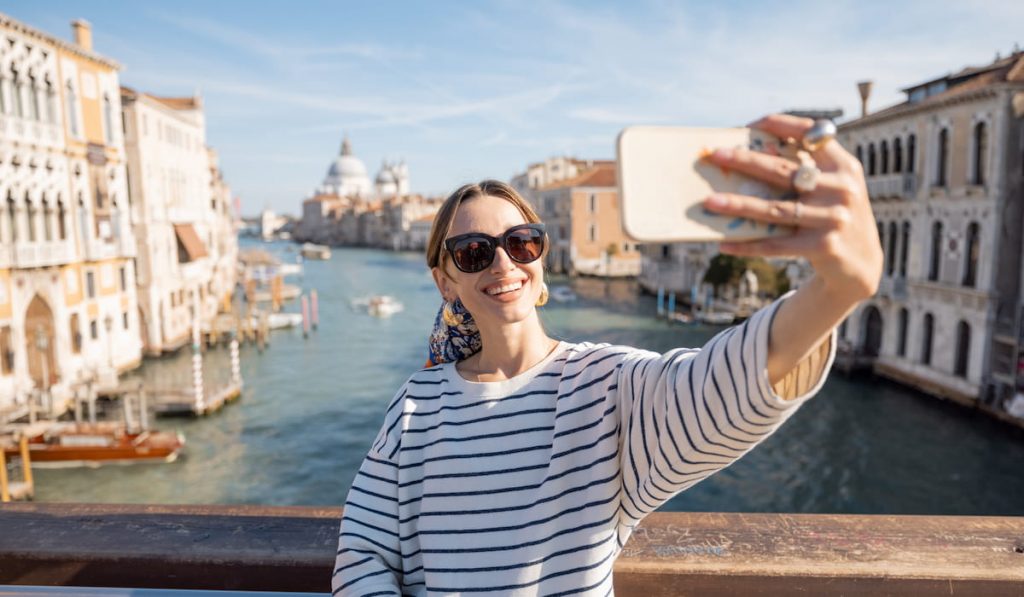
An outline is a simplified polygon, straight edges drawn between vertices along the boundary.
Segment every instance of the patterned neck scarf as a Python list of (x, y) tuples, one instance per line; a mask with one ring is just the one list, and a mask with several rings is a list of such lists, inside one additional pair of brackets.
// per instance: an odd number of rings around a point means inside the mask
[(465, 308), (460, 299), (456, 299), (452, 307), (452, 312), (462, 316), (462, 323), (456, 326), (450, 326), (444, 321), (443, 314), (444, 306), (443, 302), (435, 318), (434, 326), (429, 339), (429, 356), (424, 367), (429, 367), (448, 362), (456, 362), (472, 356), (482, 348), (482, 340), (477, 326), (472, 316)]

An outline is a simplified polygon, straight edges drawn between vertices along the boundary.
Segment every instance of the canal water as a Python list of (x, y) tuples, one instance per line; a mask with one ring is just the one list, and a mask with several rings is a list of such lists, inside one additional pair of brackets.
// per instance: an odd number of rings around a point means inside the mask
[[(361, 461), (380, 426), (385, 407), (410, 373), (424, 365), (427, 335), (440, 301), (421, 254), (338, 248), (329, 261), (306, 261), (304, 276), (289, 281), (319, 292), (320, 328), (305, 340), (299, 328), (273, 332), (268, 349), (241, 348), (242, 374), (246, 384), (243, 398), (210, 417), (196, 420), (155, 419), (156, 427), (182, 430), (188, 442), (185, 453), (176, 463), (37, 471), (37, 501), (195, 504), (341, 505)], [(778, 432), (742, 459), (671, 500), (662, 510), (687, 511), (973, 515), (1024, 515), (1024, 432), (971, 411), (882, 381), (832, 374), (819, 394), (800, 409)], [(564, 304), (549, 302), (541, 316), (552, 335), (571, 341), (604, 341), (643, 347), (662, 352), (678, 346), (700, 346), (722, 328), (673, 326), (654, 318), (655, 298), (639, 295), (634, 282), (552, 278), (551, 284), (570, 284), (580, 299)], [(190, 384), (190, 350), (178, 354), (148, 361), (137, 373), (156, 386)], [(350, 300), (370, 294), (394, 294), (406, 308), (389, 319), (376, 319), (351, 308)], [(227, 381), (230, 371), (227, 350), (208, 350), (204, 367), (207, 387)], [(260, 244), (290, 262), (297, 258), (294, 244)]]

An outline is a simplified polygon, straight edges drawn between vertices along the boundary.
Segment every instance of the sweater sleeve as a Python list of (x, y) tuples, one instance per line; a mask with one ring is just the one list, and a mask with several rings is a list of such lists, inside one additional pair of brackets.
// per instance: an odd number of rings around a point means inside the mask
[(340, 527), (339, 542), (332, 579), (332, 595), (365, 597), (381, 595), (401, 595), (402, 561), (399, 533), (398, 463), (392, 458), (395, 426), (391, 420), (400, 416), (404, 392), (400, 392), (389, 408), (383, 425), (362, 464), (347, 495)]
[[(620, 451), (622, 480), (620, 525), (628, 530), (675, 495), (733, 463), (773, 433), (793, 413), (820, 390), (835, 358), (836, 330), (776, 387), (790, 387), (792, 398), (780, 396), (769, 381), (767, 373), (768, 338), (771, 322), (780, 304), (796, 291), (791, 290), (741, 323), (720, 332), (699, 349), (675, 349), (663, 354), (639, 350), (626, 354), (619, 372)], [(786, 380), (804, 371), (803, 379), (786, 386)]]

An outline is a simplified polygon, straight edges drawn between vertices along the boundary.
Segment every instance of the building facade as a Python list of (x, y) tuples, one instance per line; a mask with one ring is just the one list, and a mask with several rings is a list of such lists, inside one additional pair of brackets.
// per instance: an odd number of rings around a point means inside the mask
[(4, 201), (0, 213), (0, 409), (23, 409), (31, 398), (46, 411), (63, 412), (78, 386), (88, 380), (110, 387), (116, 383), (117, 372), (136, 366), (142, 359), (133, 261), (136, 251), (126, 179), (124, 142), (119, 120), (120, 108), (118, 64), (92, 51), (91, 26), (85, 21), (73, 22), (73, 43), (52, 37), (0, 13), (0, 197)]
[(230, 191), (220, 172), (216, 154), (206, 146), (204, 114), (199, 97), (160, 97), (121, 87), (135, 235), (138, 242), (137, 277), (142, 337), (146, 354), (155, 354), (178, 349), (189, 342), (194, 324), (207, 329), (227, 295), (233, 291), (237, 245), (232, 215)]
[(639, 245), (627, 237), (622, 229), (621, 215), (614, 163), (602, 163), (573, 177), (555, 182), (534, 190), (538, 214), (546, 225), (551, 245), (546, 259), (548, 271), (573, 275), (578, 274), (608, 277), (636, 276), (640, 273), (641, 263)]
[(838, 140), (861, 160), (885, 256), (885, 268), (877, 295), (861, 303), (841, 327), (841, 336), (855, 353), (869, 360), (877, 373), (954, 400), (1002, 408), (1024, 384), (1018, 368), (1024, 366), (1021, 283), (1024, 188), (1024, 53), (1018, 52), (985, 66), (970, 68), (905, 89), (906, 101), (841, 125)]

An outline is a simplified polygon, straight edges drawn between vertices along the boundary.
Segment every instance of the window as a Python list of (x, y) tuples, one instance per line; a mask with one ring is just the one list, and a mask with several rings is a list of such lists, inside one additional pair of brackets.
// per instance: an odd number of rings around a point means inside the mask
[(898, 356), (902, 357), (906, 357), (906, 351), (908, 320), (909, 314), (907, 308), (901, 308), (899, 312), (898, 323), (899, 329), (898, 346), (897, 348)]
[(93, 271), (86, 271), (86, 289), (88, 298), (95, 298), (95, 275)]
[(596, 213), (596, 194), (592, 193), (589, 196), (589, 210), (591, 214)]
[(71, 134), (75, 136), (79, 136), (79, 131), (77, 115), (77, 98), (75, 94), (74, 88), (69, 80), (66, 86), (66, 91), (68, 110), (68, 121)]
[(7, 206), (9, 222), (10, 222), (11, 236), (10, 241), (13, 243), (18, 240), (18, 232), (17, 211), (12, 193), (8, 190), (7, 201)]
[(911, 226), (910, 221), (904, 221), (902, 227), (902, 246), (899, 269), (899, 275), (902, 277), (906, 277), (908, 257)]
[(873, 143), (868, 145), (868, 175), (871, 176), (875, 175), (876, 171), (876, 156), (875, 147)]
[(985, 184), (985, 175), (987, 151), (987, 136), (986, 123), (980, 122), (975, 125), (973, 142), (974, 146), (974, 157), (973, 166), (974, 170), (972, 183), (976, 185), (981, 185)]
[(908, 138), (907, 143), (907, 158), (906, 173), (914, 173), (915, 169), (915, 163), (916, 159), (915, 152), (916, 138), (912, 133)]
[(57, 124), (56, 101), (56, 94), (53, 83), (47, 77), (45, 91), (46, 95), (47, 117), (47, 121), (52, 124)]
[(34, 74), (30, 73), (28, 77), (29, 81), (28, 89), (29, 97), (30, 117), (34, 120), (41, 120), (41, 112), (39, 102), (37, 83)]
[(856, 148), (855, 153), (857, 159), (861, 164), (863, 168), (864, 165), (863, 147), (857, 144)]
[(104, 131), (105, 135), (105, 139), (108, 144), (112, 143), (114, 137), (112, 104), (108, 94), (104, 94), (103, 101)]
[(927, 366), (931, 363), (932, 344), (934, 321), (933, 315), (927, 312), (924, 316), (923, 325), (921, 353), (921, 362)]
[(44, 240), (48, 242), (52, 241), (52, 225), (51, 227), (53, 212), (52, 208), (44, 193), (41, 200), (43, 216), (43, 224)]
[(893, 221), (889, 223), (888, 238), (887, 265), (886, 271), (889, 276), (892, 276), (895, 270), (898, 237), (897, 230), (897, 223)]
[(98, 340), (98, 324), (96, 319), (92, 319), (89, 324), (90, 336), (91, 340)]
[(962, 320), (958, 323), (957, 330), (956, 358), (954, 368), (954, 375), (964, 378), (967, 377), (968, 360), (970, 343), (970, 325)]
[(0, 329), (0, 372), (4, 375), (10, 375), (14, 369), (14, 353), (10, 326), (5, 326)]
[(126, 311), (122, 313), (122, 321), (124, 331), (129, 329), (129, 315), (127, 311)]
[(26, 192), (25, 198), (27, 221), (27, 237), (29, 242), (36, 242), (36, 228), (35, 217), (36, 211), (34, 205)]
[(19, 117), (24, 117), (23, 92), (23, 84), (20, 78), (19, 72), (12, 64), (11, 69), (13, 86), (12, 87), (14, 110), (15, 115)]
[(589, 238), (590, 242), (595, 242), (596, 240), (596, 227), (594, 224), (590, 224), (589, 227)]
[(71, 315), (69, 329), (70, 334), (72, 351), (76, 354), (80, 353), (82, 344), (82, 335), (80, 325), (79, 315), (75, 313)]
[(58, 194), (58, 209), (57, 214), (58, 236), (60, 240), (66, 240), (67, 236), (66, 225), (65, 221), (66, 215), (66, 211), (61, 197)]
[(949, 138), (948, 128), (944, 128), (939, 131), (938, 144), (936, 185), (942, 187), (947, 186), (947, 177), (948, 149), (948, 136)]
[(8, 108), (6, 101), (6, 96), (8, 89), (8, 81), (3, 72), (4, 71), (0, 71), (0, 114), (7, 114)]
[(975, 287), (976, 283), (977, 271), (979, 256), (979, 224), (976, 222), (971, 222), (968, 226), (967, 230), (965, 251), (966, 255), (966, 261), (962, 281), (962, 285), (968, 287)]
[(122, 291), (127, 291), (127, 277), (126, 268), (127, 267), (123, 266), (119, 268), (120, 280), (120, 286)]
[(938, 221), (933, 223), (931, 245), (931, 256), (929, 265), (928, 278), (929, 281), (938, 281), (939, 275), (941, 252), (943, 229), (942, 223)]
[(902, 169), (902, 150), (901, 139), (898, 137), (893, 140), (893, 173), (901, 173)]
[(670, 256), (670, 245), (665, 244), (661, 246), (661, 258), (664, 259), (668, 259)]
[(884, 175), (884, 174), (888, 174), (889, 166), (889, 148), (887, 140), (882, 140), (880, 147), (880, 154), (881, 152), (880, 161), (881, 159), (880, 168), (880, 173)]

